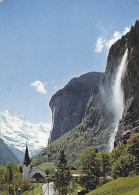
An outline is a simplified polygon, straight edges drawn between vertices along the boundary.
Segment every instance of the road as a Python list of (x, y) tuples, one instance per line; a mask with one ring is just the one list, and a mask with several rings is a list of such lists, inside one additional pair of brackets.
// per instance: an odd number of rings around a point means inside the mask
[[(49, 189), (48, 188), (48, 183), (42, 185), (42, 195), (56, 195), (56, 193), (53, 188), (53, 182), (50, 182), (49, 185)], [(48, 189), (49, 191), (48, 193)]]

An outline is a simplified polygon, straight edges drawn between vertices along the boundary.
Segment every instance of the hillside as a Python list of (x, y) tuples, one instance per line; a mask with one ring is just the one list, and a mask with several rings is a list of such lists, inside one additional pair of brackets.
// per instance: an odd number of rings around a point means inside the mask
[(130, 194), (134, 195), (138, 195), (139, 193), (139, 176), (135, 176), (137, 177), (120, 178), (119, 178), (108, 183), (102, 186), (97, 189), (92, 191), (93, 192), (88, 193), (88, 195), (99, 195), (103, 194), (112, 195), (132, 195)]
[[(90, 145), (93, 145), (97, 147), (99, 151), (105, 150), (109, 151), (116, 145), (122, 141), (125, 144), (130, 135), (139, 132), (139, 119), (138, 115), (139, 105), (138, 98), (139, 100), (139, 71), (138, 67), (139, 63), (139, 22), (136, 20), (135, 26), (131, 28), (130, 32), (125, 35), (112, 46), (109, 51), (106, 69), (104, 74), (100, 74), (101, 78), (96, 80), (98, 73), (88, 73), (78, 78), (72, 80), (61, 90), (56, 93), (52, 98), (50, 102), (50, 105), (52, 109), (53, 117), (53, 127), (48, 147), (46, 148), (33, 159), (33, 163), (38, 164), (44, 161), (51, 161), (55, 160), (60, 149), (64, 149), (67, 156), (71, 163), (75, 161), (83, 148)], [(117, 76), (119, 73), (120, 69), (120, 78), (118, 81), (118, 96), (116, 93), (115, 82), (117, 82)], [(86, 78), (84, 84), (80, 82), (81, 78)], [(126, 67), (122, 70), (120, 68), (124, 65)], [(76, 85), (76, 83), (80, 83), (80, 85)], [(88, 78), (90, 83), (88, 85)], [(81, 116), (79, 121), (79, 117)]]
[(16, 156), (15, 156), (4, 142), (3, 139), (0, 138), (0, 165), (2, 166), (6, 166), (7, 163), (11, 161), (17, 163), (19, 163), (19, 161)]
[[(34, 157), (32, 158), (32, 162), (33, 166), (35, 166), (40, 164), (43, 162), (48, 162), (55, 161), (58, 159), (59, 153), (60, 150), (64, 149), (65, 152), (68, 160), (68, 164), (78, 166), (78, 162), (75, 161), (78, 159), (78, 156), (83, 149), (88, 146), (93, 144), (94, 146), (98, 146), (98, 143), (100, 143), (100, 138), (103, 146), (104, 139), (103, 141), (101, 133), (96, 136), (95, 135), (95, 139), (93, 139), (93, 132), (89, 129), (85, 131), (84, 132), (85, 125), (86, 124), (82, 123), (69, 132), (60, 137), (59, 139), (55, 141), (50, 144), (44, 149)], [(105, 133), (107, 134), (107, 130)]]

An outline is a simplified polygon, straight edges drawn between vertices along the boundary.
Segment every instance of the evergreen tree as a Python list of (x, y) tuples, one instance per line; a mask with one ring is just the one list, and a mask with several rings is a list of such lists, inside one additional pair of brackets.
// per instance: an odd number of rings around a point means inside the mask
[(55, 187), (59, 195), (66, 195), (68, 190), (67, 189), (68, 186), (71, 179), (71, 177), (68, 166), (67, 165), (67, 160), (63, 150), (61, 152), (60, 150), (60, 154), (59, 157), (56, 171), (55, 176), (55, 183), (54, 181)]
[(82, 175), (80, 181), (81, 186), (82, 186), (88, 191), (95, 189), (99, 182), (100, 172), (100, 161), (97, 155), (97, 149), (95, 147), (91, 146), (89, 147), (84, 149), (80, 156), (81, 165)]
[(12, 194), (10, 185), (13, 179), (13, 172), (11, 167), (10, 164), (8, 164), (7, 169), (7, 175), (6, 175), (8, 183), (8, 189), (9, 195)]

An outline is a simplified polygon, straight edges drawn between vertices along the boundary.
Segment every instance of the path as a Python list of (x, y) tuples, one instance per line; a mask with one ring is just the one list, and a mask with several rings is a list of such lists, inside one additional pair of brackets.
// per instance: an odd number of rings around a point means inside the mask
[(56, 193), (53, 188), (53, 182), (50, 182), (49, 185), (49, 193), (48, 190), (48, 183), (42, 185), (42, 195), (56, 195)]

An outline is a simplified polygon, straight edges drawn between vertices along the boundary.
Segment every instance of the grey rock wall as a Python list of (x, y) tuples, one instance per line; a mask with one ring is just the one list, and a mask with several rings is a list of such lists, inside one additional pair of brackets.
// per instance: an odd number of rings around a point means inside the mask
[(114, 81), (117, 68), (127, 47), (128, 49), (128, 62), (126, 71), (125, 76), (122, 82), (125, 98), (125, 106), (122, 118), (119, 122), (119, 126), (115, 141), (115, 146), (122, 141), (126, 142), (130, 135), (134, 133), (139, 132), (139, 22), (137, 21), (134, 27), (131, 28), (131, 31), (124, 36), (113, 45), (111, 47), (108, 56), (107, 64), (105, 73), (92, 72), (83, 75), (77, 78), (72, 79), (65, 87), (57, 92), (52, 98), (50, 102), (50, 106), (54, 117), (53, 123), (53, 127), (49, 141), (50, 143), (56, 140), (67, 132), (73, 129), (79, 124), (83, 124), (82, 130), (85, 132), (92, 130), (92, 144), (97, 146), (101, 150), (108, 150), (108, 142), (109, 142), (111, 133), (115, 127), (113, 111), (111, 105), (111, 101), (112, 85)]

